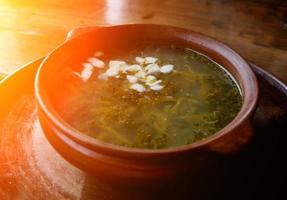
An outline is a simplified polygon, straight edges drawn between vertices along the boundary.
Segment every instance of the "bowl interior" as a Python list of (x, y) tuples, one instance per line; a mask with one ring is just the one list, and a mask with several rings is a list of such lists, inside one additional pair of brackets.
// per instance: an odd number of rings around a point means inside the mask
[[(120, 26), (98, 28), (78, 36), (65, 43), (59, 47), (48, 56), (42, 64), (38, 72), (36, 87), (38, 94), (38, 98), (41, 107), (51, 120), (65, 130), (72, 137), (96, 145), (105, 145), (111, 148), (123, 149), (129, 151), (129, 147), (114, 147), (116, 145), (106, 144), (95, 139), (80, 133), (64, 121), (55, 109), (55, 102), (61, 101), (61, 98), (55, 99), (55, 96), (64, 97), (70, 94), (61, 87), (71, 80), (71, 77), (66, 75), (74, 71), (80, 71), (82, 68), (82, 63), (88, 58), (92, 56), (95, 51), (103, 51), (107, 55), (120, 52), (126, 48), (149, 44), (171, 44), (178, 46), (187, 47), (206, 55), (225, 68), (236, 80), (241, 90), (243, 97), (243, 104), (240, 111), (233, 121), (224, 128), (215, 134), (207, 138), (183, 147), (174, 147), (169, 149), (155, 150), (156, 151), (170, 151), (174, 149), (194, 148), (205, 144), (229, 132), (235, 126), (250, 114), (254, 108), (257, 97), (257, 87), (255, 77), (248, 65), (240, 56), (228, 47), (223, 44), (203, 35), (184, 29), (166, 26), (156, 25), (124, 25)], [(137, 150), (142, 152), (142, 149)]]

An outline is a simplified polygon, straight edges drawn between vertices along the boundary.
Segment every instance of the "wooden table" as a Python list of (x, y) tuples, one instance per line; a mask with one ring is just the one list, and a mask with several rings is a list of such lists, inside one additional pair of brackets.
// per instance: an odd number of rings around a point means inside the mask
[(235, 1), (219, 0), (60, 0), (0, 0), (0, 73), (8, 73), (14, 70), (19, 66), (23, 64), (46, 54), (63, 41), (67, 32), (74, 27), (96, 25), (132, 23), (154, 23), (174, 25), (191, 29), (206, 34), (226, 43), (229, 45), (249, 60), (273, 73), (287, 83), (287, 0), (239, 0)]

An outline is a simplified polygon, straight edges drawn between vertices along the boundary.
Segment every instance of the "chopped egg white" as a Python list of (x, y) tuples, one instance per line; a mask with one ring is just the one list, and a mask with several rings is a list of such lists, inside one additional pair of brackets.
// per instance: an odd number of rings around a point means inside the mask
[(119, 73), (119, 68), (115, 67), (111, 68), (110, 68), (104, 73), (109, 77), (114, 77), (118, 75)]
[(168, 64), (167, 65), (163, 65), (160, 69), (160, 72), (163, 73), (169, 73), (173, 71), (174, 67), (174, 65)]
[(156, 91), (162, 90), (163, 88), (163, 86), (161, 85), (156, 84), (151, 86), (150, 85), (150, 89)]
[(156, 81), (156, 77), (152, 75), (148, 75), (146, 78), (146, 82), (150, 82), (149, 83)]
[(126, 62), (122, 61), (111, 60), (109, 63), (109, 68), (119, 68), (119, 69), (124, 66), (126, 66)]
[[(174, 71), (174, 65), (168, 64), (161, 66), (157, 65), (158, 58), (149, 56), (147, 57), (136, 57), (135, 59), (136, 63), (132, 64), (128, 64), (124, 61), (118, 60), (113, 60), (109, 61), (108, 68), (106, 71), (98, 75), (98, 79), (107, 80), (111, 77), (118, 78), (122, 77), (123, 78), (125, 77), (130, 84), (130, 88), (139, 92), (143, 92), (147, 90), (159, 91), (163, 89), (162, 80), (157, 80), (156, 74), (163, 73), (161, 74), (166, 74), (170, 73)], [(99, 68), (104, 68), (106, 63), (98, 58), (104, 55), (102, 51), (98, 51), (94, 53), (94, 57), (89, 58), (86, 62), (82, 64), (83, 68), (82, 72), (72, 72), (77, 76), (81, 78), (83, 82), (88, 81), (93, 73), (94, 67)]]
[(121, 64), (120, 67), (120, 71), (123, 73), (127, 73), (128, 69), (129, 69), (129, 65), (125, 63), (126, 64)]
[(83, 82), (87, 82), (91, 76), (93, 72), (93, 71), (88, 68), (84, 68), (81, 72), (81, 74), (80, 75), (83, 81)]
[(129, 87), (132, 89), (137, 91), (138, 92), (144, 92), (145, 91), (145, 87), (141, 84), (136, 83), (134, 84), (133, 84)]
[(103, 61), (95, 57), (92, 57), (88, 59), (89, 64), (90, 63), (95, 67), (100, 68), (104, 68), (104, 64), (105, 65)]
[(156, 85), (162, 82), (162, 80), (156, 80), (158, 81), (146, 82), (147, 85), (151, 86)]
[(138, 79), (136, 76), (128, 75), (127, 74), (127, 78), (130, 83), (135, 83), (139, 80)]
[(142, 70), (142, 67), (139, 65), (135, 64), (130, 66), (127, 68), (127, 71), (136, 72)]
[(118, 75), (122, 68), (122, 67), (126, 66), (126, 62), (122, 61), (113, 61), (115, 60), (109, 62), (109, 69), (105, 72), (108, 77), (114, 77)]
[(144, 64), (145, 60), (145, 58), (140, 57), (136, 57), (135, 59), (137, 63), (142, 64)]
[(138, 71), (134, 76), (140, 79), (144, 79), (146, 75), (146, 73), (145, 72), (141, 70), (142, 71)]
[(82, 65), (85, 69), (89, 69), (92, 70), (93, 69), (93, 65), (90, 63), (83, 63)]
[(155, 63), (158, 59), (159, 58), (151, 57), (145, 57), (145, 63), (147, 64), (151, 64)]
[(154, 64), (148, 64), (145, 68), (145, 72), (146, 70), (147, 74), (153, 74), (159, 72), (160, 72), (160, 67), (156, 64), (152, 63)]

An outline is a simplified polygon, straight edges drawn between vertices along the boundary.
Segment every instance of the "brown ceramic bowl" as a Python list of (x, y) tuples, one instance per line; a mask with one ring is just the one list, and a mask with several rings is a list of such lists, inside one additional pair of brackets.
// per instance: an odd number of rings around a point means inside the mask
[[(256, 78), (246, 61), (239, 55), (229, 47), (211, 38), (187, 29), (180, 28), (162, 25), (140, 24), (134, 24), (130, 25), (123, 25), (104, 27), (92, 27), (79, 29), (77, 34), (71, 39), (67, 41), (50, 53), (42, 63), (37, 73), (35, 86), (36, 95), (39, 107), (39, 119), (45, 134), (49, 141), (62, 156), (71, 163), (81, 169), (98, 177), (108, 180), (144, 182), (148, 182), (168, 179), (183, 175), (187, 172), (195, 172), (209, 163), (213, 155), (232, 153), (240, 150), (250, 139), (252, 135), (251, 120), (252, 114), (256, 106), (258, 95), (258, 90)], [(60, 83), (61, 78), (59, 74), (77, 62), (86, 58), (89, 52), (93, 52), (99, 48), (107, 46), (112, 47), (112, 45), (119, 41), (126, 43), (140, 42), (153, 43), (168, 43), (191, 48), (208, 56), (226, 68), (235, 78), (241, 89), (243, 96), (243, 104), (240, 111), (233, 121), (221, 130), (211, 136), (191, 144), (171, 148), (156, 150), (132, 148), (124, 147), (106, 143), (99, 141), (80, 132), (72, 127), (62, 119), (55, 109), (51, 100), (51, 97)]]

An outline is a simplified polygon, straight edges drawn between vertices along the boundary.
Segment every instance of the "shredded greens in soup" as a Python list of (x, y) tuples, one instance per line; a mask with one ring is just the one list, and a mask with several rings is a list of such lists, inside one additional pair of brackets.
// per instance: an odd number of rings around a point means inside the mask
[(83, 71), (75, 72), (70, 76), (76, 76), (81, 83), (72, 89), (71, 95), (65, 99), (64, 103), (57, 108), (62, 117), (75, 128), (87, 135), (108, 143), (130, 147), (156, 149), (173, 147), (192, 143), (212, 135), (227, 125), (237, 114), (241, 108), (242, 100), (240, 91), (233, 79), (222, 67), (208, 58), (190, 49), (172, 46), (163, 46), (158, 47), (150, 46), (137, 50), (125, 51), (123, 55), (115, 55), (108, 58), (103, 56), (105, 52), (97, 52), (83, 64)]

